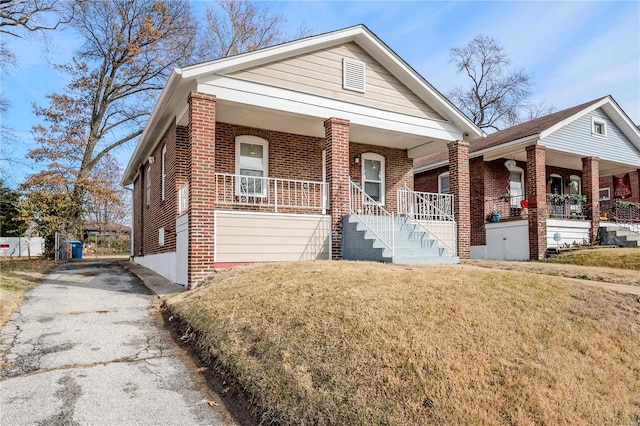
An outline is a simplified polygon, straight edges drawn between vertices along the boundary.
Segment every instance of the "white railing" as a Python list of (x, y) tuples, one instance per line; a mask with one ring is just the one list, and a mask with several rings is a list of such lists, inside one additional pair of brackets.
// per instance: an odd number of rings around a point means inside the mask
[(394, 219), (393, 215), (363, 191), (360, 185), (350, 180), (349, 202), (350, 208), (350, 213), (356, 216), (365, 225), (368, 230), (376, 236), (381, 243), (391, 251), (391, 256), (394, 256)]
[(216, 181), (216, 204), (261, 207), (272, 209), (276, 212), (283, 209), (317, 210), (326, 215), (327, 203), (327, 184), (323, 182), (260, 177), (217, 173), (215, 177)]
[(189, 206), (189, 183), (185, 183), (179, 187), (178, 192), (178, 216), (184, 213), (188, 210)]
[(405, 185), (397, 191), (397, 207), (398, 215), (403, 215), (409, 217), (414, 223), (418, 224), (423, 231), (428, 233), (430, 238), (435, 239), (440, 247), (447, 249), (451, 256), (457, 255), (457, 225), (455, 221), (453, 199), (453, 195), (449, 194), (441, 194), (421, 192), (414, 191)]
[(407, 215), (415, 220), (426, 221), (442, 221), (455, 222), (454, 214), (453, 195), (421, 192), (413, 191), (406, 185), (398, 190), (397, 204), (399, 215)]

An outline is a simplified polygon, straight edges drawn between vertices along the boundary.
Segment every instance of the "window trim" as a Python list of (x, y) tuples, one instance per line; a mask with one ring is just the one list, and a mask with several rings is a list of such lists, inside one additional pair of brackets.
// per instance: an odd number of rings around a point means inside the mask
[[(248, 135), (241, 135), (236, 137), (235, 168), (235, 173), (238, 177), (235, 186), (235, 196), (247, 196), (264, 198), (268, 196), (269, 158), (269, 141), (259, 137)], [(240, 170), (240, 160), (241, 144), (260, 145), (263, 147), (262, 169), (263, 175), (261, 178), (263, 183), (261, 192), (258, 192), (243, 194), (241, 190), (241, 182), (242, 180)]]
[(146, 177), (146, 183), (145, 181), (146, 187), (146, 205), (148, 206), (150, 205), (151, 193), (151, 164), (147, 164)]
[[(611, 200), (611, 189), (610, 187), (606, 187), (604, 188), (599, 188), (599, 201), (607, 201)], [(606, 191), (606, 196), (603, 196), (601, 193), (602, 191)]]
[[(438, 193), (441, 194), (449, 194), (451, 193), (450, 180), (450, 172), (448, 171), (442, 173), (438, 175)], [(442, 179), (445, 177), (449, 178), (449, 183), (448, 190), (447, 192), (443, 192), (443, 190)]]
[(166, 145), (164, 145), (161, 152), (161, 199), (163, 202), (166, 198), (166, 189), (165, 191), (166, 183)]
[(524, 169), (516, 166), (509, 171), (509, 174), (516, 172), (520, 174), (520, 178), (521, 190), (520, 198), (518, 200), (511, 192), (511, 180), (509, 175), (509, 187), (510, 203), (510, 207), (515, 208), (521, 208), (521, 201), (526, 199), (525, 176)]
[[(582, 180), (581, 176), (575, 175), (570, 175), (569, 180), (569, 195), (582, 195)], [(571, 189), (572, 182), (578, 182), (578, 190), (577, 194), (572, 194)]]
[[(592, 124), (591, 127), (591, 131), (593, 136), (601, 138), (607, 138), (607, 124), (605, 120), (598, 117), (591, 116), (591, 120)], [(596, 132), (596, 125), (598, 124), (602, 126), (602, 133)]]
[[(386, 196), (386, 172), (385, 157), (381, 155), (372, 152), (368, 152), (361, 155), (361, 169), (362, 187), (362, 191), (366, 193), (366, 187), (365, 183), (367, 182), (380, 183), (380, 199), (377, 203), (382, 206), (385, 206)], [(365, 180), (365, 165), (367, 160), (374, 161), (379, 161), (381, 169), (380, 171), (381, 181)]]

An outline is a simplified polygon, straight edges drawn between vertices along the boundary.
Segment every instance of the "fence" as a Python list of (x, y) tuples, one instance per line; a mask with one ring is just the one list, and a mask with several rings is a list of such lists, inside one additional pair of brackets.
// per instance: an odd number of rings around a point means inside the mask
[(40, 237), (0, 237), (0, 257), (38, 257), (43, 255), (45, 245), (44, 238)]

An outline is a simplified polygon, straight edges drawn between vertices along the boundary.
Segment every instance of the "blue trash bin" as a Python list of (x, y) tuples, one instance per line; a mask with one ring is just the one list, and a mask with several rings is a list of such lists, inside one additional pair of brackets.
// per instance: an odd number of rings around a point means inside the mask
[(74, 241), (69, 241), (69, 244), (71, 244), (72, 250), (72, 258), (82, 259), (83, 244), (82, 242), (77, 240), (72, 240)]

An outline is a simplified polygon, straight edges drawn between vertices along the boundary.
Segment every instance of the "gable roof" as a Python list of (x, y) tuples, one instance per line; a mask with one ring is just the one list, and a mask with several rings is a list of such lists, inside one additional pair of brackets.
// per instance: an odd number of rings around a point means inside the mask
[[(640, 151), (640, 128), (636, 126), (610, 95), (519, 124), (515, 126), (493, 133), (483, 138), (474, 139), (470, 141), (470, 157), (477, 157), (510, 143), (520, 143), (528, 141), (534, 142), (543, 138), (583, 116), (598, 108), (603, 108), (607, 114), (634, 146)], [(414, 173), (427, 170), (448, 161), (448, 154), (444, 152), (440, 152), (419, 158), (414, 161)]]
[(192, 90), (199, 79), (212, 75), (223, 75), (285, 59), (344, 43), (353, 42), (357, 44), (384, 67), (411, 91), (464, 134), (472, 138), (484, 135), (482, 131), (445, 97), (365, 26), (361, 24), (343, 29), (301, 39), (251, 52), (173, 70), (158, 100), (128, 164), (122, 181), (125, 185), (131, 183), (135, 177), (137, 167), (149, 154), (162, 135), (166, 127), (167, 111), (181, 109), (179, 94), (187, 93)]

